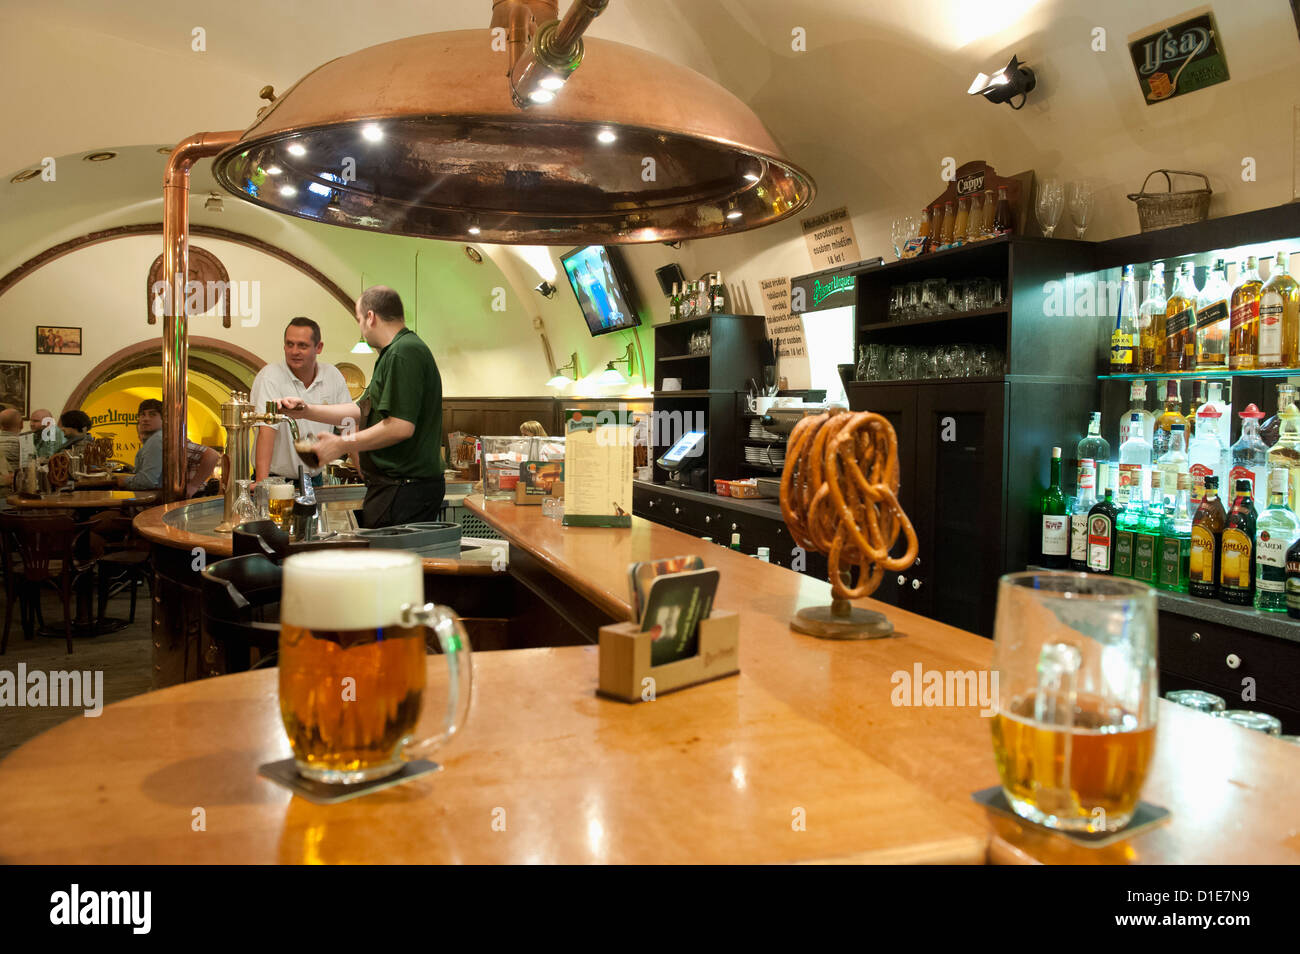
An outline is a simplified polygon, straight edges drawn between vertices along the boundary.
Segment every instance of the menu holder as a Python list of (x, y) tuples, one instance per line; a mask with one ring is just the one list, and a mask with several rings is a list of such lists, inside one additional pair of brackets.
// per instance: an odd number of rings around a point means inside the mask
[(646, 701), (663, 694), (739, 673), (739, 618), (734, 612), (716, 611), (698, 623), (698, 651), (694, 656), (657, 666), (651, 666), (651, 645), (655, 633), (641, 631), (640, 624), (629, 622), (603, 626), (599, 632), (599, 678), (598, 695), (630, 703)]

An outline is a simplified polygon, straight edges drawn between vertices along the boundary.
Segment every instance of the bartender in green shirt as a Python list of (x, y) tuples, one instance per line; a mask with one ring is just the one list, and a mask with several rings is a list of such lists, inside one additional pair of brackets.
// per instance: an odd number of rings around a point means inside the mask
[(445, 491), (441, 452), (442, 436), (442, 388), (439, 370), (428, 346), (406, 326), (400, 296), (389, 287), (375, 286), (365, 290), (356, 303), (356, 315), (364, 340), (379, 352), (369, 385), (356, 404), (311, 405), (296, 397), (279, 400), (280, 409), (288, 416), (341, 426), (343, 434), (320, 434), (314, 447), (322, 463), (344, 456), (350, 451), (358, 451), (367, 490), (363, 510), (363, 524), (369, 528), (438, 520)]

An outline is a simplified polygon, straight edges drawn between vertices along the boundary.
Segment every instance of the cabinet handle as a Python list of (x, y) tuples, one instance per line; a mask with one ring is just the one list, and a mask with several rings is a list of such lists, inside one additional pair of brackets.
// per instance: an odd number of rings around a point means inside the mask
[(1240, 667), (1242, 660), (1236, 653), (1230, 653), (1225, 660), (1227, 667), (1234, 670)]
[(919, 579), (914, 579), (912, 582), (912, 588), (915, 590), (919, 590), (923, 582)]
[(655, 507), (656, 503), (654, 500), (650, 500), (647, 505), (651, 509)]
[(704, 523), (709, 524), (711, 521), (711, 517), (707, 515), (706, 515), (704, 519)]
[(730, 528), (731, 532), (737, 532), (740, 530), (739, 525), (733, 522)]
[(897, 579), (898, 585), (903, 586), (906, 582), (906, 577), (900, 574)]
[(1193, 632), (1191, 635), (1191, 642), (1199, 642), (1201, 639), (1201, 634), (1198, 632)]
[(921, 560), (919, 556), (914, 559), (914, 561), (913, 566), (917, 566), (921, 565)]
[(680, 507), (676, 506), (674, 506), (673, 511), (675, 516), (680, 515), (681, 511)]

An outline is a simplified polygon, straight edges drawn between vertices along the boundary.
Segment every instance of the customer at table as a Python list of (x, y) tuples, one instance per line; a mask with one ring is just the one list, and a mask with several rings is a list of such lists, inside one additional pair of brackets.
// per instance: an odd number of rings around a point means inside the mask
[(18, 470), (21, 456), (20, 451), (20, 436), (23, 426), (23, 418), (21, 412), (13, 408), (5, 408), (0, 414), (0, 456), (4, 461), (8, 471), (13, 472)]
[(66, 442), (63, 431), (57, 426), (51, 411), (46, 408), (40, 408), (32, 411), (29, 419), (30, 429), (34, 436), (36, 457), (41, 458), (48, 458), (62, 449)]
[[(284, 361), (268, 364), (257, 373), (251, 389), (250, 401), (257, 410), (262, 410), (267, 402), (295, 396), (308, 404), (333, 405), (351, 402), (351, 395), (343, 376), (334, 365), (317, 360), (324, 347), (319, 325), (308, 317), (294, 317), (285, 329), (283, 341)], [(283, 422), (277, 425), (261, 424), (255, 427), (254, 478), (259, 482), (269, 476), (297, 479), (299, 466), (305, 466), (292, 447), (293, 440), (288, 424)], [(333, 432), (329, 425), (304, 420), (299, 427), (300, 438), (311, 438), (320, 433)], [(325, 460), (321, 460), (321, 467), (307, 468), (315, 485), (319, 486)]]
[[(134, 474), (117, 476), (116, 481), (119, 487), (135, 490), (156, 490), (162, 487), (163, 427), (162, 415), (163, 407), (161, 400), (145, 398), (139, 406), (137, 414), (137, 431), (141, 444), (135, 459)], [(185, 494), (191, 497), (207, 483), (219, 461), (219, 455), (214, 449), (185, 440), (187, 461)]]
[(379, 351), (369, 386), (357, 402), (314, 406), (297, 397), (281, 399), (280, 408), (292, 417), (341, 426), (350, 418), (362, 429), (353, 431), (345, 427), (344, 435), (320, 434), (315, 449), (321, 461), (330, 461), (352, 450), (360, 451), (360, 464), (367, 488), (362, 514), (366, 528), (438, 520), (446, 487), (441, 456), (442, 426), (442, 388), (439, 370), (429, 347), (406, 325), (401, 297), (389, 287), (375, 286), (365, 290), (357, 301), (355, 313), (365, 342)]
[(72, 448), (95, 439), (89, 432), (92, 425), (90, 417), (83, 411), (74, 409), (63, 412), (59, 418), (59, 425), (64, 434), (65, 440), (64, 449)]

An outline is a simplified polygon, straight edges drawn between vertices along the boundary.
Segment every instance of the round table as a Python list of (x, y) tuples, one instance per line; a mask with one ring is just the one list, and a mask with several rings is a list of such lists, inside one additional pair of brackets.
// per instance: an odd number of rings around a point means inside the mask
[[(8, 504), (18, 510), (38, 512), (42, 510), (67, 509), (78, 511), (78, 520), (83, 522), (99, 511), (151, 505), (161, 498), (160, 491), (108, 490), (77, 490), (69, 492), (44, 494), (35, 498), (12, 494), (5, 498)], [(128, 624), (126, 620), (111, 618), (95, 621), (93, 613), (93, 593), (88, 576), (83, 574), (76, 584), (76, 614), (72, 628), (73, 637), (90, 637), (116, 631)], [(41, 636), (63, 639), (66, 633), (60, 628), (47, 625), (36, 632)], [(82, 555), (88, 562), (91, 556), (87, 552)]]

